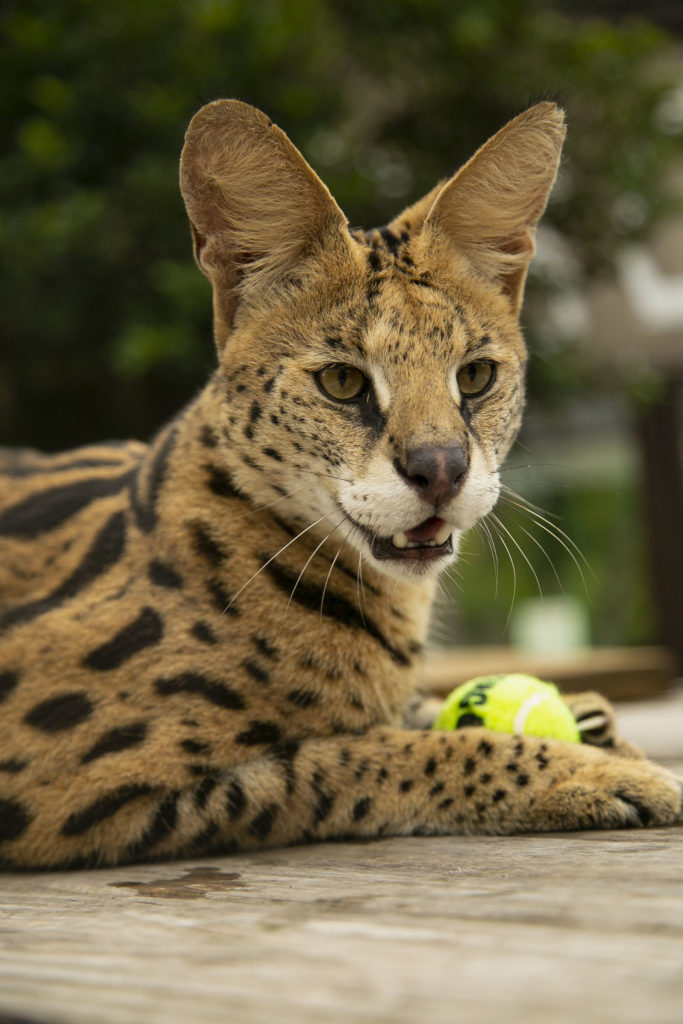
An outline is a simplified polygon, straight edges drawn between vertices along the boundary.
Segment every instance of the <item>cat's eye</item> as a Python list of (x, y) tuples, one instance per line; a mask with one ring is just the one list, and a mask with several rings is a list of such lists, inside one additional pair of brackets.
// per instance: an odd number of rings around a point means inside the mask
[(365, 389), (367, 385), (367, 379), (360, 371), (351, 365), (336, 364), (324, 368), (317, 373), (317, 380), (322, 390), (329, 396), (338, 401), (349, 401), (359, 396)]
[(478, 360), (467, 364), (458, 371), (457, 382), (461, 395), (468, 397), (481, 395), (491, 386), (495, 377), (495, 364), (488, 361)]

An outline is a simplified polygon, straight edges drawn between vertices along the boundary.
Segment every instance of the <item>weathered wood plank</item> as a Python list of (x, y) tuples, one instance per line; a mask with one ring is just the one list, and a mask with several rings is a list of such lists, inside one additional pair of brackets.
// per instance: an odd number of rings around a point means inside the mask
[(583, 1020), (680, 1024), (683, 1001), (683, 829), (536, 837), (399, 839), (363, 844), (329, 844), (231, 858), (60, 875), (7, 876), (0, 892), (0, 1006), (48, 1021), (97, 1022), (140, 1021), (160, 1022), (377, 1020), (394, 1022), (479, 1020), (536, 1021), (575, 1022), (579, 1004)]

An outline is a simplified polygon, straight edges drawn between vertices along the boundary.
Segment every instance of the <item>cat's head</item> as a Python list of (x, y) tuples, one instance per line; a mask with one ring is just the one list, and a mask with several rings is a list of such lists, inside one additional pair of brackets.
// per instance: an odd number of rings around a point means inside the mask
[(524, 402), (525, 349), (518, 322), (527, 268), (534, 251), (534, 234), (556, 175), (565, 130), (562, 112), (552, 103), (539, 104), (508, 123), (457, 173), (378, 232), (351, 231), (333, 197), (286, 136), (262, 113), (238, 101), (219, 101), (202, 108), (189, 125), (181, 163), (181, 186), (192, 227), (197, 263), (213, 284), (215, 333), (220, 365), (214, 385), (223, 395), (218, 432), (237, 485), (261, 505), (272, 501), (279, 517), (330, 536), (332, 548), (349, 544), (380, 570), (403, 577), (439, 572), (453, 559), (460, 535), (494, 507), (499, 491), (498, 469), (518, 431)]

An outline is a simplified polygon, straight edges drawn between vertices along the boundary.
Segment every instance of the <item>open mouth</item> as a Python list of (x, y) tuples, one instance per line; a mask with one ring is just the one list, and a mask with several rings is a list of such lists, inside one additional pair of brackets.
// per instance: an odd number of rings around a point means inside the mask
[(390, 539), (370, 534), (370, 543), (373, 556), (379, 559), (412, 560), (424, 561), (441, 557), (453, 553), (452, 528), (438, 517), (432, 517), (410, 530), (397, 532)]

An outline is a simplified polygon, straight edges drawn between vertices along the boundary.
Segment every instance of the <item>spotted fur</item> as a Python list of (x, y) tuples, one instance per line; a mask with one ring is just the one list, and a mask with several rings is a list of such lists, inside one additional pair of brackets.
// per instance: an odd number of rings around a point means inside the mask
[[(630, 753), (467, 729), (449, 735), (400, 725), (419, 680), (429, 613), (438, 575), (455, 555), (459, 536), (492, 508), (498, 495), (498, 468), (520, 426), (526, 353), (517, 320), (535, 229), (554, 179), (564, 132), (562, 115), (551, 103), (537, 106), (505, 126), (459, 173), (378, 232), (351, 232), (331, 195), (285, 136), (257, 110), (225, 100), (200, 110), (188, 130), (180, 174), (199, 266), (213, 283), (218, 366), (204, 391), (150, 442), (88, 447), (53, 457), (25, 450), (0, 454), (0, 857), (5, 866), (58, 867), (114, 863), (338, 837), (422, 833), (502, 833), (673, 822), (680, 811), (680, 792), (671, 775)], [(324, 392), (321, 371), (341, 366), (339, 381), (364, 380), (363, 390), (347, 402)], [(468, 395), (462, 370), (489, 378), (480, 394)], [(438, 524), (451, 532), (448, 541), (434, 541)]]

